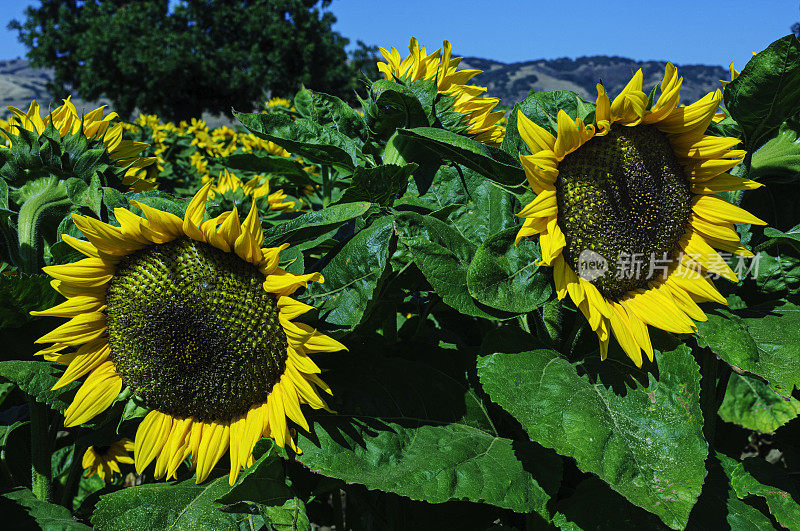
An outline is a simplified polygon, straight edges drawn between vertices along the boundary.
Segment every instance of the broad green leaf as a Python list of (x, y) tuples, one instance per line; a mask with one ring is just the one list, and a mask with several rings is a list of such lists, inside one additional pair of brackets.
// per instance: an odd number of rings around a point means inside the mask
[(486, 178), (510, 190), (522, 191), (525, 179), (524, 172), (518, 160), (500, 149), (487, 146), (469, 138), (452, 132), (440, 129), (427, 127), (399, 130), (398, 134), (409, 137), (426, 148), (446, 158), (482, 174)]
[(594, 380), (578, 372), (576, 367), (551, 350), (491, 354), (478, 359), (478, 376), (489, 397), (518, 419), (534, 441), (575, 459), (579, 468), (597, 475), (631, 502), (657, 515), (670, 527), (683, 527), (698, 496), (705, 476), (704, 460), (709, 449), (702, 435), (703, 419), (699, 404), (699, 369), (687, 347), (681, 345), (670, 351), (657, 352), (658, 377), (648, 373), (648, 385), (619, 390), (609, 389), (601, 379)]
[(371, 129), (380, 137), (387, 138), (393, 134), (397, 129), (430, 125), (428, 115), (413, 90), (398, 83), (387, 80), (378, 80), (371, 86), (371, 94), (374, 104), (367, 106), (366, 109), (369, 116)]
[(757, 379), (735, 373), (733, 373), (729, 380), (723, 402), (720, 407), (719, 414), (724, 421), (733, 423), (751, 430), (762, 432), (773, 432), (781, 426), (800, 415), (800, 401), (790, 396), (788, 400), (774, 391), (765, 383)]
[(273, 450), (274, 446), (272, 439), (261, 439), (253, 449), (254, 464), (242, 472), (236, 485), (218, 501), (233, 509), (243, 502), (255, 505), (269, 524), (277, 530), (310, 530), (310, 526), (303, 502), (294, 496), (287, 484), (282, 461)]
[(552, 294), (552, 282), (548, 275), (541, 272), (534, 262), (542, 257), (536, 243), (526, 239), (515, 245), (514, 241), (518, 228), (512, 227), (494, 235), (478, 248), (470, 264), (467, 275), (467, 283), (470, 294), (479, 302), (497, 309), (517, 313), (527, 313), (541, 306)]
[(514, 213), (520, 210), (521, 206), (510, 193), (494, 185), (480, 174), (467, 168), (443, 166), (436, 173), (431, 187), (423, 196), (417, 196), (413, 183), (409, 187), (409, 191), (396, 203), (396, 208), (402, 208), (405, 204), (433, 211), (431, 215), (443, 221), (448, 221), (451, 226), (474, 245), (479, 246), (492, 235), (507, 228), (517, 226), (518, 220)]
[(784, 526), (789, 529), (800, 529), (800, 494), (795, 484), (785, 470), (769, 463), (759, 457), (749, 457), (740, 462), (722, 454), (716, 453), (730, 479), (731, 487), (739, 498), (744, 499), (750, 496), (759, 496), (764, 498), (773, 516)]
[(393, 227), (392, 216), (385, 216), (376, 220), (368, 227), (360, 231), (335, 254), (321, 271), (326, 281), (322, 284), (312, 283), (301, 298), (305, 302), (318, 307), (321, 317), (328, 323), (352, 328), (359, 324), (375, 298), (375, 291), (384, 273), (389, 257)]
[(326, 127), (330, 127), (348, 137), (366, 139), (367, 133), (364, 118), (338, 97), (321, 92), (314, 91), (302, 88), (295, 99), (296, 107), (300, 114), (318, 124)]
[(777, 239), (785, 242), (799, 250), (800, 250), (800, 224), (784, 232), (771, 227), (766, 227), (764, 230), (764, 235), (768, 237)]
[[(382, 357), (378, 351), (359, 356), (341, 356), (335, 367), (324, 376), (335, 394), (330, 406), (338, 412), (334, 415), (317, 414), (311, 435), (301, 435), (299, 444), (303, 452), (297, 459), (314, 471), (346, 481), (364, 484), (368, 489), (378, 489), (433, 503), (460, 500), (483, 502), (519, 512), (535, 511), (546, 517), (546, 504), (560, 484), (561, 463), (558, 457), (529, 443), (512, 441), (497, 434), (480, 400), (463, 384), (426, 364)], [(427, 359), (438, 356), (432, 351), (424, 355)]]
[(55, 391), (51, 389), (61, 376), (62, 372), (54, 363), (42, 361), (20, 360), (0, 361), (0, 378), (14, 383), (24, 392), (32, 396), (37, 402), (41, 402), (60, 412), (66, 409), (69, 404), (69, 400), (65, 399), (63, 395), (70, 396), (70, 391), (78, 387), (78, 383), (74, 382)]
[(308, 119), (303, 118), (281, 124), (275, 122), (274, 116), (261, 113), (242, 113), (234, 112), (234, 116), (250, 131), (261, 138), (268, 140), (307, 160), (318, 164), (334, 166), (351, 172), (357, 164), (359, 149), (355, 141), (334, 129), (320, 125)]
[(415, 262), (433, 288), (446, 304), (466, 315), (492, 319), (509, 317), (510, 315), (483, 309), (471, 296), (467, 284), (467, 274), (470, 263), (475, 252), (475, 246), (448, 224), (430, 216), (425, 216), (405, 211), (397, 216), (396, 230), (402, 243), (408, 247), (412, 254)]
[(220, 510), (221, 504), (215, 501), (230, 490), (227, 475), (214, 479), (210, 479), (197, 486), (193, 478), (180, 482), (160, 482), (125, 488), (115, 492), (101, 496), (92, 517), (92, 524), (99, 529), (200, 529), (236, 529), (247, 530), (260, 527), (259, 518), (249, 514), (231, 513)]
[(770, 139), (753, 154), (748, 177), (755, 179), (768, 179), (772, 180), (782, 178), (788, 180), (796, 180), (800, 170), (800, 140), (797, 129), (797, 125), (793, 119), (781, 124), (777, 135)]
[(616, 531), (624, 529), (638, 529), (643, 530), (668, 529), (656, 516), (630, 503), (622, 496), (611, 489), (596, 476), (590, 476), (578, 484), (571, 496), (558, 502), (557, 508), (558, 512), (553, 519), (554, 523), (562, 530), (599, 530)]
[(355, 202), (326, 207), (325, 209), (309, 212), (265, 230), (265, 245), (275, 246), (285, 242), (297, 242), (312, 238), (330, 231), (335, 226), (364, 214), (370, 209), (372, 203), (364, 202)]
[(572, 91), (544, 91), (530, 94), (521, 102), (515, 104), (508, 117), (508, 123), (502, 145), (502, 149), (514, 156), (521, 152), (525, 154), (531, 154), (518, 132), (517, 121), (519, 111), (534, 122), (556, 135), (557, 131), (557, 117), (559, 110), (563, 110), (574, 119), (578, 118), (591, 120), (595, 107), (594, 103), (585, 101)]
[(719, 461), (730, 459), (719, 453), (711, 453), (706, 462), (708, 473), (697, 503), (692, 510), (687, 528), (695, 530), (718, 529), (726, 529), (748, 531), (760, 531), (766, 529), (774, 529), (769, 518), (753, 506), (740, 499), (732, 487), (731, 479), (726, 473), (726, 467)]
[(789, 301), (775, 301), (756, 307), (734, 311), (721, 308), (707, 313), (708, 321), (698, 323), (698, 343), (702, 346), (707, 346), (726, 362), (745, 371), (758, 375), (767, 380), (778, 392), (789, 395), (794, 386), (800, 386), (800, 359), (797, 347), (800, 343), (800, 308)]
[(401, 191), (406, 187), (409, 176), (418, 168), (417, 164), (412, 163), (403, 166), (388, 164), (370, 168), (357, 167), (353, 174), (351, 186), (346, 189), (339, 203), (345, 203), (363, 201), (379, 204), (383, 206), (390, 205)]
[(54, 306), (61, 297), (50, 285), (51, 277), (43, 275), (27, 275), (23, 273), (12, 272), (10, 273), (0, 273), (0, 325), (4, 328), (13, 328), (21, 326), (36, 318), (30, 315), (30, 311), (44, 310)]
[(74, 520), (69, 510), (59, 505), (40, 500), (27, 488), (18, 487), (4, 494), (0, 503), (0, 509), (3, 515), (3, 526), (7, 529), (41, 529), (45, 531), (67, 531), (90, 530), (91, 528)]
[(255, 153), (239, 153), (218, 159), (220, 163), (232, 170), (240, 170), (248, 172), (267, 173), (286, 176), (301, 184), (310, 183), (310, 179), (304, 169), (303, 165), (296, 161), (285, 157), (272, 155), (264, 155)]
[(746, 149), (753, 151), (762, 145), (788, 117), (796, 115), (800, 110), (800, 43), (794, 35), (787, 35), (771, 44), (748, 62), (738, 77), (725, 87), (724, 100), (726, 109), (741, 127), (743, 131)]

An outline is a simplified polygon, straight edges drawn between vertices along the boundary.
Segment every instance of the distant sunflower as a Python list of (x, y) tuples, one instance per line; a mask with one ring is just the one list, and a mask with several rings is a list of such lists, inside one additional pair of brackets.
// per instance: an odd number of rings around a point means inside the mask
[(7, 107), (14, 115), (3, 124), (2, 130), (15, 134), (16, 126), (41, 135), (50, 123), (59, 131), (61, 138), (68, 134), (75, 134), (82, 131), (87, 138), (102, 140), (108, 154), (118, 168), (128, 168), (123, 178), (123, 184), (129, 186), (135, 191), (149, 190), (155, 187), (156, 166), (157, 157), (140, 157), (139, 155), (148, 147), (147, 143), (137, 142), (123, 138), (124, 127), (122, 122), (111, 122), (119, 116), (114, 111), (103, 117), (103, 113), (106, 106), (102, 106), (86, 114), (81, 117), (69, 97), (62, 105), (42, 118), (40, 114), (40, 107), (36, 101), (32, 101), (26, 113), (13, 106)]
[(481, 96), (488, 88), (466, 84), (469, 80), (483, 71), (479, 70), (456, 70), (463, 57), (451, 58), (451, 45), (449, 41), (443, 41), (443, 47), (428, 55), (424, 47), (419, 47), (417, 39), (412, 37), (409, 46), (410, 55), (403, 59), (393, 46), (391, 52), (381, 47), (380, 52), (388, 63), (378, 62), (377, 66), (387, 80), (398, 79), (408, 83), (423, 79), (436, 79), (438, 92), (455, 97), (453, 110), (466, 115), (468, 131), (477, 141), (490, 145), (499, 145), (502, 141), (505, 130), (499, 122), (505, 114), (501, 111), (493, 111), (499, 102), (499, 98), (489, 98)]
[(270, 189), (269, 178), (261, 175), (256, 175), (244, 183), (239, 177), (225, 169), (223, 169), (214, 185), (210, 189), (209, 197), (213, 198), (215, 193), (223, 194), (241, 189), (245, 195), (257, 199), (266, 196), (271, 210), (286, 211), (290, 211), (294, 209), (295, 201), (285, 201), (287, 195), (281, 189), (270, 194)]
[(134, 449), (134, 443), (129, 439), (125, 438), (109, 446), (90, 446), (85, 453), (82, 460), (82, 466), (86, 471), (84, 477), (90, 477), (96, 473), (103, 481), (108, 482), (113, 478), (114, 473), (122, 474), (119, 465), (122, 464), (134, 464), (134, 460), (127, 454)]
[[(193, 197), (183, 218), (132, 200), (147, 218), (117, 207), (113, 214), (121, 226), (117, 228), (92, 218), (73, 214), (73, 219), (88, 241), (63, 236), (64, 241), (88, 257), (75, 263), (43, 268), (54, 279), (52, 286), (69, 300), (37, 315), (67, 317), (71, 320), (36, 341), (54, 344), (40, 352), (69, 365), (54, 390), (88, 374), (65, 413), (66, 428), (87, 422), (111, 405), (125, 385), (153, 410), (142, 420), (135, 437), (135, 466), (139, 474), (156, 458), (155, 477), (174, 477), (181, 462), (191, 455), (200, 484), (228, 449), (230, 453), (230, 481), (233, 485), (242, 466), (251, 465), (253, 444), (263, 435), (299, 452), (289, 432), (287, 417), (306, 430), (308, 425), (299, 405), (328, 409), (315, 387), (331, 393), (308, 354), (343, 350), (342, 344), (293, 319), (313, 308), (290, 297), (298, 288), (323, 280), (321, 273), (295, 275), (278, 267), (279, 253), (289, 245), (262, 249), (263, 235), (255, 203), (242, 223), (235, 209), (203, 222), (210, 182)], [(67, 348), (77, 348), (77, 352), (61, 353)]]
[(704, 135), (722, 98), (718, 90), (687, 106), (679, 106), (681, 79), (672, 63), (667, 65), (658, 100), (647, 110), (648, 98), (642, 90), (641, 69), (612, 103), (602, 85), (597, 85), (598, 94), (595, 124), (585, 124), (581, 119), (573, 120), (562, 109), (557, 115), (557, 137), (518, 113), (518, 130), (533, 155), (520, 157), (529, 183), (537, 197), (517, 215), (525, 219), (516, 239), (540, 234), (542, 265), (552, 266), (558, 296), (561, 300), (568, 294), (599, 336), (602, 358), (606, 357), (611, 332), (637, 366), (641, 366), (643, 350), (651, 361), (654, 355), (646, 325), (677, 333), (696, 332), (694, 321), (707, 320), (697, 301), (727, 301), (701, 273), (702, 269), (736, 282), (737, 276), (713, 248), (748, 257), (754, 255), (741, 244), (733, 223), (765, 224), (759, 218), (713, 194), (720, 192), (758, 188), (762, 184), (725, 173), (743, 160), (745, 151), (730, 149), (741, 142), (735, 138)]

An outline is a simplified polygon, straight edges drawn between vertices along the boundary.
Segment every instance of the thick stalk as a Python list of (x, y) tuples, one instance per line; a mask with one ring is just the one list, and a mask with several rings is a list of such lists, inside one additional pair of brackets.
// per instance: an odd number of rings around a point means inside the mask
[(61, 499), (61, 505), (72, 511), (72, 503), (77, 491), (83, 469), (82, 464), (83, 455), (86, 451), (87, 445), (76, 443), (73, 448), (73, 455), (68, 476), (67, 477)]
[(17, 231), (20, 259), (19, 267), (23, 271), (30, 274), (38, 273), (39, 268), (39, 256), (41, 249), (39, 234), (39, 226), (42, 215), (49, 210), (69, 206), (71, 202), (63, 185), (56, 177), (50, 177), (43, 181), (40, 189), (26, 200), (20, 208), (17, 220)]
[(44, 501), (49, 501), (51, 494), (51, 443), (49, 429), (49, 411), (46, 406), (35, 401), (32, 396), (28, 396), (28, 401), (30, 414), (31, 442), (32, 486), (32, 491), (37, 498)]

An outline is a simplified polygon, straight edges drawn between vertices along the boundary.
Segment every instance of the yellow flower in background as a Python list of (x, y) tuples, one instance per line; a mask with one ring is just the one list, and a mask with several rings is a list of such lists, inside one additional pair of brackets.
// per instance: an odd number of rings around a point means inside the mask
[(287, 417), (306, 430), (309, 426), (300, 405), (328, 409), (316, 388), (331, 393), (308, 354), (344, 350), (339, 342), (294, 319), (314, 308), (290, 297), (309, 282), (323, 282), (321, 273), (294, 275), (279, 267), (279, 253), (289, 245), (262, 249), (263, 235), (255, 202), (242, 223), (235, 209), (203, 222), (210, 182), (191, 199), (183, 218), (132, 200), (131, 204), (144, 212), (143, 218), (122, 207), (113, 210), (120, 228), (73, 213), (74, 222), (88, 240), (62, 236), (64, 241), (88, 257), (75, 263), (43, 268), (54, 280), (51, 285), (68, 301), (35, 315), (64, 317), (70, 320), (36, 341), (53, 345), (39, 352), (68, 366), (54, 389), (87, 376), (64, 414), (66, 428), (84, 424), (109, 407), (126, 384), (152, 410), (139, 425), (135, 438), (135, 467), (139, 474), (155, 459), (155, 478), (174, 477), (180, 464), (190, 455), (197, 472), (197, 483), (203, 482), (227, 450), (230, 456), (230, 484), (234, 483), (242, 466), (253, 464), (252, 448), (262, 435), (299, 452), (289, 432)]
[(478, 70), (456, 70), (463, 57), (451, 58), (451, 43), (445, 40), (442, 48), (428, 55), (424, 47), (419, 47), (417, 39), (412, 37), (409, 46), (410, 55), (403, 58), (394, 47), (389, 51), (384, 48), (379, 48), (387, 63), (378, 62), (377, 66), (387, 80), (399, 79), (405, 82), (411, 82), (421, 79), (435, 79), (440, 93), (447, 94), (455, 97), (454, 110), (467, 116), (468, 131), (477, 141), (490, 145), (499, 145), (502, 141), (505, 130), (498, 122), (505, 116), (502, 111), (493, 111), (499, 102), (499, 98), (489, 98), (480, 96), (488, 89), (466, 83), (482, 71)]
[(638, 71), (619, 96), (611, 101), (599, 83), (595, 125), (570, 118), (562, 109), (557, 115), (557, 137), (518, 113), (518, 130), (533, 155), (520, 155), (529, 184), (538, 196), (517, 215), (525, 219), (516, 239), (540, 234), (541, 264), (553, 267), (554, 282), (560, 300), (569, 295), (599, 337), (602, 358), (606, 357), (611, 333), (638, 367), (642, 362), (642, 350), (650, 360), (654, 359), (647, 325), (675, 333), (691, 333), (697, 330), (694, 322), (707, 320), (696, 302), (711, 301), (726, 304), (726, 300), (700, 272), (706, 271), (736, 282), (737, 276), (714, 248), (750, 258), (753, 254), (742, 245), (733, 223), (765, 224), (761, 219), (713, 194), (720, 192), (758, 188), (761, 184), (726, 173), (742, 161), (746, 152), (733, 149), (739, 139), (704, 135), (723, 97), (718, 90), (687, 106), (679, 106), (682, 79), (673, 65), (668, 63), (658, 100), (647, 110), (648, 98), (642, 90), (642, 71)]
[(68, 97), (62, 105), (42, 118), (37, 101), (32, 101), (26, 113), (15, 107), (7, 107), (14, 115), (3, 124), (3, 131), (14, 134), (16, 126), (41, 135), (50, 123), (59, 131), (61, 136), (82, 132), (88, 139), (98, 139), (102, 141), (110, 157), (117, 167), (129, 167), (123, 178), (123, 184), (128, 185), (135, 191), (147, 190), (155, 187), (155, 177), (153, 164), (157, 158), (139, 156), (149, 145), (145, 143), (123, 139), (124, 128), (121, 122), (111, 122), (119, 116), (113, 112), (103, 117), (104, 105), (86, 114), (81, 117)]
[(274, 97), (269, 99), (266, 105), (268, 107), (283, 107), (291, 110), (295, 110), (291, 100), (284, 98), (278, 97)]
[(105, 482), (109, 482), (113, 477), (114, 473), (122, 474), (119, 465), (122, 464), (134, 465), (134, 460), (128, 455), (130, 451), (134, 451), (134, 443), (129, 439), (125, 438), (109, 446), (101, 447), (90, 446), (84, 454), (82, 461), (82, 467), (87, 470), (84, 477), (90, 477), (96, 473)]
[(266, 176), (256, 175), (245, 183), (239, 177), (225, 169), (220, 174), (215, 184), (213, 184), (210, 190), (209, 197), (213, 198), (215, 193), (223, 194), (241, 189), (246, 196), (251, 196), (254, 200), (268, 195), (268, 202), (271, 210), (289, 211), (294, 209), (295, 201), (285, 202), (287, 196), (281, 189), (271, 194), (270, 189), (269, 180)]

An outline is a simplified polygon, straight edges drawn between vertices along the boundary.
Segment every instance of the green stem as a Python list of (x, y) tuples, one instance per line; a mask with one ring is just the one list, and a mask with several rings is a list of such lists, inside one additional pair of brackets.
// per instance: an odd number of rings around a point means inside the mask
[(28, 396), (28, 401), (30, 414), (31, 442), (32, 486), (32, 491), (37, 498), (44, 501), (49, 501), (51, 494), (51, 443), (49, 431), (49, 411), (46, 406), (35, 401), (32, 396)]
[(68, 476), (65, 482), (64, 488), (61, 499), (61, 505), (72, 511), (73, 498), (75, 497), (83, 470), (82, 463), (83, 455), (86, 451), (88, 445), (76, 443), (73, 447), (73, 455)]
[(50, 210), (70, 205), (71, 201), (68, 197), (65, 186), (56, 177), (52, 176), (44, 179), (40, 190), (29, 197), (20, 208), (17, 220), (17, 232), (21, 264), (18, 265), (22, 271), (31, 274), (37, 273), (39, 268), (40, 240), (38, 232), (41, 218), (44, 213)]

